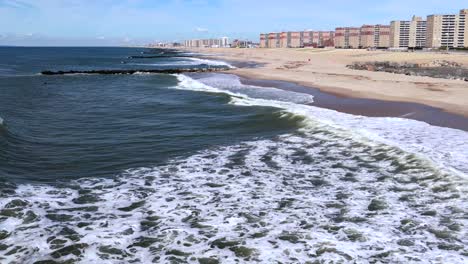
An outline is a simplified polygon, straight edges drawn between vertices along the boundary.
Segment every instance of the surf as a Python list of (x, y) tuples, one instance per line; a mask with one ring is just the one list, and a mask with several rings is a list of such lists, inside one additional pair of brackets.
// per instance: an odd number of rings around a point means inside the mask
[(214, 74), (209, 77), (196, 80), (185, 75), (175, 75), (179, 80), (178, 88), (203, 92), (224, 93), (231, 96), (230, 104), (241, 106), (264, 106), (278, 108), (306, 118), (312, 128), (318, 125), (325, 126), (333, 133), (340, 133), (360, 141), (381, 143), (396, 147), (425, 159), (439, 168), (444, 169), (468, 179), (468, 135), (463, 131), (456, 129), (432, 126), (424, 122), (400, 118), (386, 118), (357, 116), (313, 106), (313, 99), (304, 94), (284, 91), (281, 95), (266, 96), (260, 92), (251, 95), (257, 97), (250, 97), (244, 92), (257, 91), (262, 91), (267, 94), (271, 94), (270, 88), (246, 85), (241, 84), (239, 78), (233, 75)]

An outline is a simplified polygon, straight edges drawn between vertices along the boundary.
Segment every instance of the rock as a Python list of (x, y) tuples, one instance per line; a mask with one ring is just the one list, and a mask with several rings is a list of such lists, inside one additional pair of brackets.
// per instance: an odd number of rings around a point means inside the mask
[(82, 74), (90, 74), (113, 75), (128, 75), (140, 73), (147, 73), (170, 74), (192, 73), (197, 72), (207, 72), (226, 71), (232, 68), (226, 67), (222, 67), (216, 66), (218, 67), (189, 68), (189, 69), (185, 68), (165, 69), (138, 69), (132, 70), (134, 69), (128, 70), (80, 70), (58, 71), (52, 71), (48, 70), (40, 72), (43, 75), (61, 75)]

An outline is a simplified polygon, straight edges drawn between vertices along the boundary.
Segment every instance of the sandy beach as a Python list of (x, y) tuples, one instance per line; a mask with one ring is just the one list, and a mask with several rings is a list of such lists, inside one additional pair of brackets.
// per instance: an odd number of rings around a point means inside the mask
[(380, 72), (363, 71), (348, 69), (346, 65), (357, 62), (382, 61), (420, 63), (429, 63), (436, 60), (444, 60), (456, 62), (468, 68), (468, 53), (451, 53), (451, 54), (428, 52), (405, 53), (395, 52), (359, 50), (314, 49), (217, 49), (196, 49), (197, 52), (213, 54), (218, 58), (233, 61), (252, 61), (262, 65), (253, 69), (249, 68), (240, 68), (229, 72), (245, 77), (266, 80), (278, 80), (292, 82), (305, 86), (317, 88), (326, 92), (349, 97), (376, 99), (390, 101), (418, 103), (442, 109), (446, 111), (468, 117), (468, 82), (460, 80), (452, 80), (436, 78), (404, 75)]

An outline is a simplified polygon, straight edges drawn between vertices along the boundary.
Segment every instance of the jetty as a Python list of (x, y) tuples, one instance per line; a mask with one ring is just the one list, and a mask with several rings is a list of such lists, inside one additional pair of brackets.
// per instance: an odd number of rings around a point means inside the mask
[(215, 72), (226, 71), (232, 69), (231, 67), (214, 67), (192, 68), (185, 68), (163, 69), (111, 69), (105, 70), (107, 69), (101, 70), (78, 70), (56, 71), (52, 71), (48, 70), (40, 72), (43, 75), (62, 75), (85, 74), (108, 75), (128, 75), (144, 73), (163, 74), (181, 74), (186, 73), (209, 72)]

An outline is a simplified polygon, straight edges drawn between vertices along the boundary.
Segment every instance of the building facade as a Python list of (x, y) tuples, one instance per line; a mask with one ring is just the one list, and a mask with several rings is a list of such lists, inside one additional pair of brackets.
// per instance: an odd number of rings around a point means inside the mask
[(264, 34), (260, 34), (260, 47), (267, 48), (291, 48), (314, 47), (334, 47), (334, 39), (335, 31), (291, 31), (289, 32), (274, 33)]
[(268, 46), (268, 34), (260, 34), (260, 48), (267, 48)]
[(280, 33), (269, 33), (268, 36), (268, 48), (279, 48), (280, 46)]
[(212, 48), (229, 47), (229, 40), (226, 36), (222, 38), (216, 39), (198, 39), (186, 40), (184, 41), (184, 45), (185, 47), (196, 48), (203, 48), (201, 47), (208, 48)]
[(390, 45), (390, 26), (386, 25), (363, 25), (360, 30), (360, 48), (388, 48)]
[(422, 48), (426, 47), (427, 29), (427, 22), (420, 17), (413, 16), (412, 21), (392, 21), (390, 27), (390, 48)]
[(360, 47), (360, 28), (354, 27), (340, 27), (335, 30), (334, 44), (336, 48), (350, 48), (354, 49)]
[(467, 36), (467, 21), (468, 9), (462, 9), (458, 15), (449, 14), (443, 15), (429, 15), (427, 18), (427, 25), (426, 46), (430, 48), (439, 48), (443, 47), (456, 48), (464, 48), (468, 47)]

